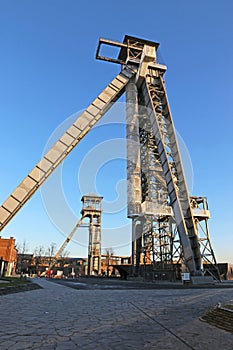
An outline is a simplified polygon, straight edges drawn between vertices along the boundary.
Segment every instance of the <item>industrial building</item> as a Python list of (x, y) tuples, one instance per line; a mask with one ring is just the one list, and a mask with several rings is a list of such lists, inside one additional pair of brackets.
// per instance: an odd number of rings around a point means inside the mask
[(15, 239), (12, 237), (8, 238), (10, 239), (4, 238), (3, 239), (0, 235), (0, 277), (5, 276), (10, 276), (14, 274), (15, 272), (16, 265), (17, 259), (17, 251), (15, 247)]

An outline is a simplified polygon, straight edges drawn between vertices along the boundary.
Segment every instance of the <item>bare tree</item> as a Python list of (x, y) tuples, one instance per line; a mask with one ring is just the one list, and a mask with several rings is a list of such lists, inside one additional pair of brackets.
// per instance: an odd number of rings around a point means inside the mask
[(15, 247), (17, 250), (19, 254), (26, 254), (26, 253), (28, 250), (28, 243), (25, 238), (21, 244), (21, 242), (16, 244)]
[(25, 259), (24, 255), (27, 253), (28, 249), (28, 243), (25, 238), (22, 242), (15, 244), (15, 248), (17, 251), (17, 262), (16, 269), (17, 273), (24, 273), (28, 272), (27, 264), (25, 264)]
[(68, 257), (70, 253), (70, 251), (66, 250), (64, 250), (60, 255), (61, 259), (63, 257)]
[(36, 247), (34, 251), (34, 255), (37, 256), (41, 257), (45, 255), (45, 248), (43, 246), (39, 246), (37, 247)]
[(54, 257), (56, 253), (56, 243), (52, 242), (48, 248), (47, 248), (46, 252), (46, 256), (48, 256), (50, 260), (50, 263)]
[(43, 246), (39, 246), (35, 248), (34, 252), (34, 256), (36, 268), (36, 271), (38, 274), (39, 266), (42, 262), (42, 258), (45, 254), (45, 248)]
[(105, 255), (109, 257), (112, 257), (114, 255), (114, 251), (113, 248), (105, 248)]

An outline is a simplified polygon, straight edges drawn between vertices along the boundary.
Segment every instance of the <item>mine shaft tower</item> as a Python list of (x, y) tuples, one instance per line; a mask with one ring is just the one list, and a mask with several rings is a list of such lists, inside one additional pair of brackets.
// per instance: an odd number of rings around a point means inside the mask
[(90, 221), (89, 226), (89, 236), (88, 259), (88, 276), (95, 276), (93, 275), (101, 276), (101, 215), (102, 211), (101, 202), (103, 198), (99, 196), (93, 195), (86, 195), (82, 197), (82, 209), (81, 211), (82, 217), (88, 217)]
[[(89, 233), (88, 256), (88, 265), (87, 276), (101, 276), (101, 223), (102, 205), (102, 201), (103, 197), (92, 194), (82, 196), (82, 204), (81, 217), (77, 223), (73, 228), (55, 255), (51, 260), (49, 265), (48, 270), (52, 269), (63, 252), (67, 245), (72, 239), (77, 230), (84, 225), (86, 226), (83, 222), (84, 219), (88, 218), (89, 222), (87, 223), (89, 227)], [(42, 273), (45, 277), (46, 272)]]
[[(174, 265), (183, 262), (193, 278), (203, 275), (203, 262), (209, 265), (208, 273), (215, 277), (219, 278), (215, 256), (211, 244), (208, 229), (209, 212), (206, 198), (198, 197), (190, 197), (183, 168), (175, 130), (164, 84), (164, 74), (167, 66), (157, 63), (157, 55), (158, 43), (129, 36), (125, 36), (123, 43), (118, 43), (102, 39), (97, 50), (97, 58), (121, 64), (123, 68), (128, 65), (135, 73), (126, 86), (127, 161), (128, 205), (128, 217), (132, 219), (132, 250), (133, 272), (137, 275), (140, 264), (153, 264), (155, 269), (172, 269)], [(100, 56), (101, 45), (111, 45), (120, 47), (120, 52), (117, 59)]]
[[(209, 214), (206, 197), (190, 197), (188, 190), (177, 140), (164, 82), (165, 65), (159, 64), (157, 58), (158, 43), (126, 35), (122, 43), (104, 39), (100, 39), (96, 54), (96, 58), (121, 65), (121, 71), (69, 128), (6, 200), (0, 208), (0, 230), (2, 230), (13, 217), (54, 170), (119, 98), (126, 91), (127, 159), (128, 206), (128, 216), (132, 221), (132, 252), (134, 273), (136, 273), (141, 261), (141, 255), (147, 263), (164, 268), (182, 261), (193, 278), (200, 280), (203, 276), (203, 262), (211, 266), (210, 274), (219, 276), (215, 257), (210, 240), (208, 226)], [(119, 57), (107, 57), (100, 53), (104, 45), (115, 47), (119, 49)], [(90, 270), (94, 266), (90, 262)]]

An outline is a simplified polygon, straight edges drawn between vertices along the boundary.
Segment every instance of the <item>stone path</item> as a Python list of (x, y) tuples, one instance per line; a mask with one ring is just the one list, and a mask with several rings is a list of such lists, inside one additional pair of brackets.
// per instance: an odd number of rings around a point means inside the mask
[(233, 299), (233, 289), (148, 290), (77, 290), (42, 279), (36, 281), (44, 288), (20, 293), (0, 296), (0, 350), (12, 349), (69, 350), (75, 349), (106, 350), (140, 349), (177, 350), (197, 349), (206, 350), (210, 349), (233, 350), (233, 334), (217, 328), (201, 321), (199, 317), (203, 315), (210, 306)]

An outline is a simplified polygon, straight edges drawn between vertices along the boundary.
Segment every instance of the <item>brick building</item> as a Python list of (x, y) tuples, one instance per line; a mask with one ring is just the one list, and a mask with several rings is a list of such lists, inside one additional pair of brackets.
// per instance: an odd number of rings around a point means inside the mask
[[(31, 254), (17, 254), (17, 265), (16, 270), (17, 274), (26, 274), (30, 276), (35, 275), (39, 276), (47, 270), (51, 262), (52, 257), (46, 256), (38, 256)], [(73, 272), (74, 275), (85, 276), (87, 272), (86, 273), (87, 267), (87, 259), (83, 258), (77, 258), (59, 257), (56, 262), (52, 269), (54, 275), (56, 275), (58, 270), (60, 271), (62, 270), (65, 276), (71, 276)]]
[(5, 239), (0, 236), (0, 277), (3, 276), (10, 276), (15, 273), (15, 269), (17, 260), (17, 251), (15, 248), (15, 239), (12, 237), (8, 238), (10, 239)]

